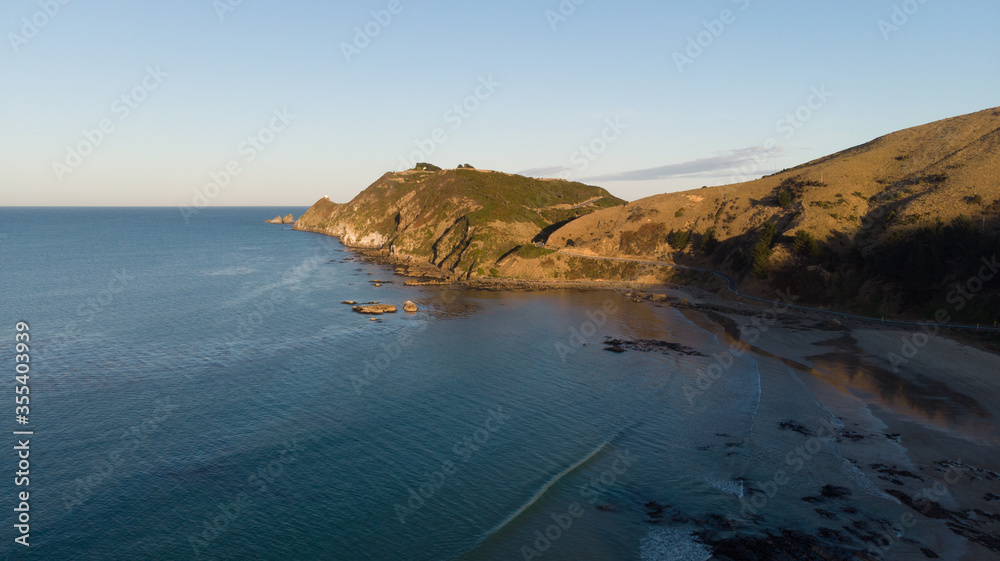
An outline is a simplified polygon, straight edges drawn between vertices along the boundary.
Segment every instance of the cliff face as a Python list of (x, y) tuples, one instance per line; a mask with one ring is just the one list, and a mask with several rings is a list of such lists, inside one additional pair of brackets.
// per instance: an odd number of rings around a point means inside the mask
[(295, 228), (335, 236), (348, 246), (385, 251), (396, 263), (430, 266), (455, 278), (496, 275), (496, 262), (506, 254), (519, 251), (529, 252), (537, 250), (531, 242), (544, 239), (556, 227), (602, 208), (625, 204), (601, 188), (559, 180), (539, 180), (504, 173), (471, 169), (434, 171), (413, 170), (386, 174), (347, 204), (338, 204), (326, 199), (320, 200), (295, 223)]

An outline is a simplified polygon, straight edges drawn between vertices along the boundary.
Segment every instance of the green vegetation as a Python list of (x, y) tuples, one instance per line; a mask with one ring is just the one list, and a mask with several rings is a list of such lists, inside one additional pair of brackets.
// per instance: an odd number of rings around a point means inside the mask
[(770, 222), (766, 222), (762, 228), (752, 252), (752, 262), (751, 269), (754, 275), (765, 279), (770, 269), (769, 260), (772, 254), (772, 247), (777, 231), (774, 225)]
[(716, 232), (714, 228), (710, 228), (702, 235), (698, 249), (699, 253), (708, 256), (712, 255), (718, 247), (720, 243), (716, 236)]
[(675, 218), (680, 218), (684, 216), (686, 208), (684, 207), (679, 208), (674, 214)]
[(730, 259), (733, 269), (738, 270), (744, 269), (747, 265), (747, 260), (745, 252), (742, 247), (737, 247), (730, 255)]
[(686, 248), (690, 239), (690, 232), (681, 230), (673, 231), (668, 235), (667, 240), (670, 246), (675, 250), (680, 251)]
[(520, 246), (516, 251), (517, 256), (530, 259), (547, 255), (555, 252), (555, 250), (548, 249), (543, 247), (539, 247), (533, 244)]
[(790, 191), (786, 190), (781, 190), (778, 196), (777, 202), (780, 207), (784, 208), (790, 205), (793, 201), (793, 197)]
[(1000, 244), (1000, 235), (994, 232), (986, 233), (980, 231), (977, 224), (963, 214), (955, 218), (946, 226), (941, 222), (919, 228), (909, 233), (894, 232), (878, 250), (875, 258), (867, 264), (871, 271), (888, 279), (903, 288), (908, 297), (915, 301), (940, 295), (942, 283), (951, 278), (964, 283), (966, 279), (977, 276), (979, 270), (983, 265), (981, 258), (995, 255)]
[(801, 198), (806, 188), (814, 186), (819, 187), (826, 186), (826, 183), (813, 180), (808, 180), (802, 179), (799, 175), (794, 177), (786, 178), (772, 193), (773, 203), (780, 207), (784, 208), (790, 205), (796, 200)]
[(587, 280), (612, 279), (634, 280), (644, 273), (656, 273), (661, 272), (663, 268), (633, 262), (615, 261), (570, 257), (567, 263), (569, 268), (564, 278), (572, 280), (589, 279)]
[[(790, 249), (800, 260), (768, 273), (776, 288), (791, 288), (805, 303), (824, 304), (834, 301), (844, 308), (867, 315), (878, 315), (908, 310), (930, 319), (940, 310), (945, 310), (951, 322), (992, 324), (1000, 315), (1000, 289), (982, 280), (981, 273), (994, 274), (990, 268), (1000, 244), (1000, 218), (986, 223), (961, 215), (946, 224), (939, 219), (916, 228), (898, 229), (889, 232), (884, 240), (856, 239), (843, 250), (835, 251), (819, 242), (808, 231), (798, 230), (791, 240)], [(762, 257), (767, 254), (763, 232), (754, 251), (754, 273), (766, 271)], [(918, 215), (907, 215), (896, 223), (913, 223)], [(735, 255), (732, 264), (738, 265), (739, 261)], [(969, 293), (963, 297), (961, 290)]]
[(812, 234), (805, 230), (800, 229), (796, 231), (791, 246), (792, 251), (802, 256), (811, 257), (815, 257), (819, 256), (821, 249), (819, 243)]
[(439, 167), (432, 164), (426, 163), (417, 163), (413, 169), (419, 171), (430, 171), (435, 172), (442, 171), (442, 168)]
[(811, 201), (809, 206), (822, 208), (827, 209), (844, 204), (846, 204), (846, 200), (841, 198), (834, 202), (828, 201)]

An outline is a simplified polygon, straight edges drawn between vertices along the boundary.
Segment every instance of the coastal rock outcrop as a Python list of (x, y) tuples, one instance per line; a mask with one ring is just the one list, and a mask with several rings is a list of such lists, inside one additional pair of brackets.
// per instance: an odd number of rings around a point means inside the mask
[(557, 227), (602, 208), (624, 205), (625, 201), (614, 197), (604, 189), (565, 180), (539, 179), (498, 172), (465, 168), (448, 170), (422, 165), (410, 170), (386, 174), (346, 204), (338, 204), (325, 197), (313, 205), (295, 224), (295, 230), (311, 231), (338, 237), (345, 246), (379, 251), (387, 263), (403, 268), (409, 274), (462, 278), (490, 276), (499, 259), (515, 254), (540, 255), (548, 252), (533, 243), (540, 243)]
[(296, 223), (294, 217), (291, 213), (282, 217), (280, 215), (270, 220), (267, 220), (266, 223), (275, 224), (285, 224), (287, 225)]
[(383, 304), (373, 304), (371, 305), (363, 305), (355, 306), (351, 309), (356, 312), (361, 314), (376, 315), (380, 315), (386, 313), (395, 313), (397, 310), (396, 306)]
[(418, 311), (418, 308), (414, 302), (408, 300), (404, 303), (403, 307), (404, 311), (412, 313)]

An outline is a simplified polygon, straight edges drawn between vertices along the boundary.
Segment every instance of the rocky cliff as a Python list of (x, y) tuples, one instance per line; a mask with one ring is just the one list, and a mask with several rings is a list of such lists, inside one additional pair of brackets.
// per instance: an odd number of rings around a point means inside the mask
[(296, 229), (335, 235), (347, 246), (381, 251), (395, 263), (420, 267), (425, 271), (437, 271), (452, 278), (467, 278), (498, 275), (496, 265), (504, 256), (517, 253), (532, 255), (546, 251), (534, 245), (543, 243), (554, 229), (597, 210), (622, 205), (623, 201), (600, 188), (562, 180), (540, 180), (499, 172), (466, 168), (446, 170), (423, 166), (414, 170), (386, 174), (346, 204), (337, 204), (326, 198), (315, 203), (295, 224)]

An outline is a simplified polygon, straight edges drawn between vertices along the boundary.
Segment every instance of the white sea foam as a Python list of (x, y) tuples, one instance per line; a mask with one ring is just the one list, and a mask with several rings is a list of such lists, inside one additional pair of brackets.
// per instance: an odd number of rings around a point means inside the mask
[(680, 528), (663, 528), (655, 530), (643, 539), (640, 546), (640, 556), (643, 561), (706, 561), (712, 557), (712, 552), (703, 544), (696, 541), (692, 533), (688, 530)]
[(754, 359), (753, 364), (753, 372), (755, 384), (756, 395), (750, 422), (750, 438), (752, 441), (753, 435), (753, 429), (756, 421), (756, 417), (759, 410), (762, 399), (762, 384), (759, 366), (758, 362)]
[(743, 481), (731, 480), (723, 480), (706, 477), (703, 479), (711, 486), (725, 493), (734, 495), (742, 499), (744, 495), (744, 486)]
[(842, 463), (844, 469), (855, 483), (863, 490), (870, 495), (874, 496), (900, 504), (899, 500), (883, 491), (866, 475), (849, 460), (844, 459)]
[(233, 276), (250, 274), (254, 272), (253, 269), (246, 267), (229, 267), (226, 268), (202, 272), (204, 276)]
[(486, 536), (495, 534), (518, 517), (532, 506), (554, 485), (564, 477), (578, 468), (590, 460), (611, 443), (612, 439), (608, 439), (593, 450), (586, 456), (549, 479), (530, 499), (486, 534)]

